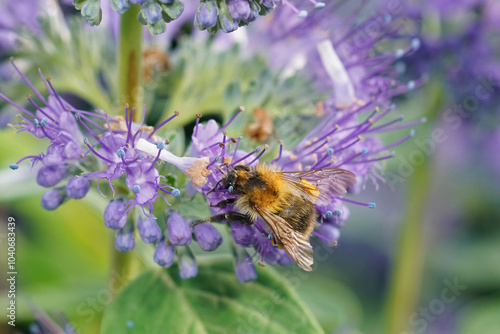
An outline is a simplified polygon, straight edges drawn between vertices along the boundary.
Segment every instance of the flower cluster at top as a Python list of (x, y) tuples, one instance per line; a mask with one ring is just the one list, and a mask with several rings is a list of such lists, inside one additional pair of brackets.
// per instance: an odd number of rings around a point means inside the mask
[[(200, 0), (194, 21), (195, 26), (201, 30), (207, 29), (210, 33), (215, 33), (219, 30), (228, 33), (236, 30), (241, 26), (245, 26), (254, 21), (260, 16), (268, 15), (278, 4), (279, 0)], [(110, 0), (110, 4), (113, 10), (120, 14), (127, 12), (132, 5), (140, 5), (140, 11), (137, 18), (143, 25), (147, 25), (150, 32), (154, 35), (164, 33), (167, 29), (166, 24), (179, 18), (184, 10), (184, 4), (178, 0)], [(73, 0), (76, 9), (81, 11), (82, 18), (87, 21), (93, 26), (99, 25), (102, 19), (102, 13), (100, 0)], [(297, 16), (303, 18), (308, 16), (308, 10), (300, 10), (287, 0), (282, 0), (283, 4)], [(309, 0), (310, 4), (304, 8), (320, 9), (324, 7), (325, 3)]]

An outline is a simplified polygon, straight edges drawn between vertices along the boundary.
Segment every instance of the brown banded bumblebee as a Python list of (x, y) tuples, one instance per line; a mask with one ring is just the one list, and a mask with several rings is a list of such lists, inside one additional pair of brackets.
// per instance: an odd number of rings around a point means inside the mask
[(195, 225), (206, 222), (236, 221), (244, 224), (251, 225), (259, 218), (264, 222), (263, 226), (275, 238), (271, 241), (280, 248), (284, 248), (291, 258), (304, 270), (310, 271), (313, 263), (313, 250), (308, 239), (316, 224), (316, 213), (315, 204), (326, 205), (330, 203), (332, 198), (344, 195), (348, 187), (352, 187), (356, 182), (355, 175), (347, 170), (336, 168), (327, 168), (297, 172), (284, 172), (272, 165), (260, 164), (254, 167), (238, 166), (228, 169), (224, 176), (207, 195), (217, 189), (220, 185), (235, 197), (220, 202), (211, 206), (224, 208), (230, 203), (235, 210), (192, 223)]

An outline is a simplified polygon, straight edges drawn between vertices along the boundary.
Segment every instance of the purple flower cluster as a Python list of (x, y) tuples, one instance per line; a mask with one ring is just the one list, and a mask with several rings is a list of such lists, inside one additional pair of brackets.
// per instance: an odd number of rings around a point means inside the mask
[[(384, 12), (378, 12), (352, 29), (336, 31), (327, 30), (320, 34), (315, 33), (330, 16), (318, 12), (311, 16), (311, 21), (295, 19), (290, 13), (281, 8), (276, 10), (266, 26), (254, 27), (248, 34), (250, 45), (257, 45), (268, 49), (270, 61), (283, 68), (285, 72), (290, 69), (305, 70), (321, 89), (333, 91), (330, 98), (318, 105), (317, 113), (321, 118), (316, 126), (295, 147), (285, 150), (284, 143), (280, 141), (279, 155), (270, 161), (284, 171), (300, 171), (330, 167), (346, 169), (354, 173), (359, 181), (350, 192), (358, 192), (370, 181), (377, 187), (380, 182), (385, 182), (383, 175), (383, 161), (395, 157), (391, 149), (412, 137), (413, 132), (390, 144), (385, 144), (376, 136), (380, 133), (392, 131), (420, 124), (426, 119), (401, 124), (403, 117), (389, 119), (394, 107), (391, 103), (392, 97), (409, 91), (422, 84), (423, 78), (405, 83), (397, 82), (398, 70), (394, 65), (398, 60), (411, 54), (419, 48), (420, 42), (418, 38), (408, 39), (408, 47), (391, 52), (372, 52), (379, 43), (398, 36), (401, 23), (398, 19), (400, 12), (390, 15)], [(198, 121), (193, 132), (191, 152), (192, 156), (201, 156), (210, 158), (208, 182), (197, 189), (205, 195), (214, 187), (221, 178), (220, 164), (227, 163), (229, 168), (242, 164), (251, 166), (270, 159), (261, 159), (269, 147), (258, 147), (250, 153), (239, 150), (240, 139), (228, 136), (227, 128), (243, 109), (241, 109), (221, 128), (212, 120), (203, 125)], [(263, 222), (258, 221), (252, 226), (230, 221), (232, 237), (236, 245), (234, 250), (237, 276), (243, 282), (256, 278), (253, 262), (284, 265), (293, 262), (284, 250), (275, 248), (269, 239)], [(374, 208), (375, 203), (363, 203), (346, 198), (336, 197), (327, 205), (315, 205), (321, 216), (313, 233), (313, 243), (336, 244), (340, 234), (339, 228), (343, 226), (349, 215), (348, 203)], [(227, 190), (216, 190), (206, 197), (212, 205), (232, 197)], [(225, 208), (212, 208), (212, 214), (220, 214), (232, 210), (229, 206)], [(250, 257), (243, 248), (253, 248), (255, 253)], [(348, 27), (354, 18), (348, 17), (343, 23)], [(252, 43), (252, 38), (259, 38), (259, 43)], [(357, 16), (358, 10), (354, 10), (352, 17)]]
[[(498, 19), (494, 16), (498, 13), (496, 1), (486, 0), (465, 0), (456, 2), (455, 1), (424, 1), (416, 3), (409, 3), (406, 9), (409, 16), (413, 17), (420, 24), (415, 32), (422, 36), (422, 48), (404, 62), (408, 72), (419, 73), (430, 73), (435, 77), (443, 78), (451, 98), (447, 107), (468, 121), (477, 124), (483, 122), (483, 128), (490, 128), (492, 120), (499, 121), (497, 107), (499, 103), (500, 63), (498, 56), (500, 49), (499, 44), (494, 42), (498, 37)], [(422, 33), (421, 30), (428, 29), (425, 25), (430, 15), (434, 15), (441, 28), (437, 31)]]
[[(173, 246), (188, 246), (191, 242), (191, 227), (178, 213), (172, 213), (167, 220), (168, 239), (165, 237), (153, 214), (153, 205), (160, 196), (169, 205), (164, 195), (180, 196), (179, 190), (161, 181), (161, 176), (155, 163), (161, 159), (176, 166), (192, 180), (193, 184), (202, 185), (206, 180), (205, 176), (209, 173), (206, 168), (206, 159), (200, 158), (178, 157), (165, 150), (167, 140), (163, 141), (156, 134), (158, 130), (177, 116), (178, 112), (156, 127), (144, 126), (144, 113), (141, 125), (132, 121), (135, 110), (126, 107), (125, 118), (109, 116), (98, 111), (94, 113), (75, 109), (56, 92), (49, 79), (42, 78), (46, 84), (50, 95), (46, 99), (30, 82), (12, 61), (12, 65), (43, 105), (38, 104), (30, 95), (27, 99), (37, 111), (31, 112), (0, 93), (0, 97), (21, 111), (21, 121), (16, 125), (19, 131), (26, 131), (41, 139), (49, 139), (50, 143), (46, 153), (24, 157), (9, 167), (16, 171), (22, 161), (31, 160), (31, 165), (42, 165), (38, 170), (36, 179), (38, 184), (51, 189), (42, 196), (42, 206), (48, 210), (56, 210), (67, 198), (82, 199), (90, 189), (90, 180), (97, 179), (97, 190), (102, 193), (98, 183), (102, 180), (106, 180), (114, 196), (115, 191), (112, 181), (120, 182), (120, 194), (110, 201), (104, 212), (104, 222), (106, 227), (117, 231), (115, 242), (116, 249), (125, 252), (130, 251), (135, 247), (134, 232), (136, 227), (143, 242), (158, 244), (154, 259), (162, 266), (170, 266), (169, 256), (173, 256)], [(209, 251), (218, 247), (222, 241), (220, 234), (213, 226), (200, 226), (194, 229), (194, 237), (202, 249)], [(196, 274), (196, 263), (189, 249), (181, 247), (178, 251), (182, 277), (189, 278)], [(136, 207), (141, 207), (134, 216), (130, 214)], [(60, 186), (61, 181), (68, 179), (66, 186)], [(81, 176), (73, 176), (84, 171)]]
[[(40, 70), (40, 75), (50, 95), (46, 98), (28, 81), (11, 59), (11, 64), (35, 95), (36, 98), (28, 94), (27, 99), (36, 111), (32, 112), (12, 101), (0, 93), (0, 97), (21, 111), (20, 122), (13, 125), (21, 132), (28, 132), (40, 139), (48, 139), (50, 143), (45, 153), (27, 156), (10, 165), (11, 170), (18, 169), (20, 163), (26, 160), (31, 160), (31, 166), (39, 165), (36, 180), (39, 185), (46, 188), (53, 188), (42, 195), (42, 206), (48, 210), (53, 210), (60, 206), (67, 198), (80, 199), (86, 195), (90, 187), (89, 180), (78, 176), (72, 176), (64, 187), (60, 185), (63, 180), (79, 171), (84, 151), (81, 146), (84, 136), (78, 126), (75, 116), (80, 119), (84, 119), (93, 124), (98, 124), (89, 117), (90, 113), (76, 109), (64, 100), (54, 89), (49, 79), (44, 78)], [(99, 115), (93, 115), (92, 118), (99, 118)], [(34, 100), (39, 99), (39, 104)]]
[[(393, 96), (399, 95), (420, 86), (424, 81), (424, 76), (404, 83), (397, 80), (402, 70), (399, 66), (392, 66), (401, 59), (406, 58), (420, 48), (420, 39), (405, 37), (404, 26), (405, 15), (402, 5), (383, 8), (374, 8), (371, 15), (359, 22), (355, 22), (360, 16), (367, 17), (360, 14), (362, 7), (354, 7), (348, 3), (337, 5), (329, 3), (320, 11), (315, 11), (307, 19), (301, 20), (282, 7), (276, 9), (272, 17), (258, 26), (252, 26), (248, 33), (248, 44), (251, 50), (267, 54), (271, 65), (281, 69), (288, 75), (301, 71), (314, 81), (318, 90), (322, 92), (332, 92), (331, 98), (340, 107), (345, 107), (357, 102), (366, 103), (373, 98), (389, 100)], [(403, 47), (390, 51), (382, 44), (396, 39), (400, 40)]]
[[(207, 30), (213, 34), (220, 30), (225, 33), (229, 33), (256, 20), (260, 16), (264, 16), (272, 12), (281, 3), (291, 13), (295, 16), (302, 19), (308, 16), (307, 9), (316, 10), (325, 7), (325, 3), (314, 0), (302, 1), (296, 1), (301, 4), (298, 6), (287, 0), (224, 0), (220, 1), (212, 0), (200, 0), (194, 18), (194, 25), (201, 30)], [(147, 25), (152, 35), (164, 34), (167, 30), (165, 24), (180, 18), (184, 11), (185, 7), (184, 3), (178, 0), (111, 0), (110, 4), (112, 9), (121, 15), (128, 11), (132, 5), (139, 5), (141, 9), (137, 18), (143, 25)], [(89, 0), (74, 1), (75, 8), (80, 11), (83, 19), (89, 22), (92, 26), (99, 25), (102, 19), (102, 12), (99, 1)]]
[(2, 14), (2, 19), (0, 22), (0, 34), (3, 38), (0, 38), (0, 52), (4, 52), (12, 50), (16, 46), (19, 37), (18, 32), (21, 27), (36, 32), (40, 31), (40, 27), (38, 21), (38, 15), (41, 7), (40, 3), (32, 0), (7, 0), (0, 3), (0, 11)]
[[(413, 132), (397, 141), (387, 145), (376, 137), (377, 133), (405, 128), (421, 123), (422, 121), (393, 125), (401, 120), (401, 117), (384, 123), (382, 119), (393, 110), (394, 106), (383, 107), (379, 104), (384, 101), (374, 101), (363, 105), (354, 105), (347, 110), (340, 111), (333, 105), (325, 104), (325, 115), (314, 129), (295, 147), (290, 150), (285, 150), (281, 141), (279, 155), (270, 161), (285, 171), (300, 171), (330, 167), (341, 168), (351, 171), (357, 175), (358, 185), (349, 191), (354, 192), (365, 186), (371, 180), (377, 187), (379, 181), (384, 182), (382, 161), (394, 157), (394, 153), (387, 153), (390, 149), (411, 138)], [(191, 155), (211, 158), (207, 168), (211, 171), (204, 186), (196, 188), (205, 195), (210, 204), (214, 204), (233, 197), (227, 190), (216, 190), (207, 195), (224, 175), (219, 169), (221, 163), (227, 163), (229, 168), (242, 164), (249, 166), (257, 164), (268, 148), (258, 147), (250, 153), (238, 149), (241, 138), (232, 138), (227, 135), (227, 128), (244, 108), (240, 108), (234, 116), (221, 129), (212, 119), (205, 124), (197, 123), (193, 132)], [(236, 247), (235, 253), (237, 276), (243, 282), (256, 277), (249, 273), (254, 271), (253, 262), (258, 261), (274, 264), (286, 265), (293, 262), (284, 250), (275, 248), (271, 242), (262, 221), (258, 221), (252, 226), (244, 225), (237, 222), (230, 222), (231, 232)], [(322, 215), (313, 234), (317, 240), (331, 245), (336, 243), (340, 235), (339, 228), (343, 226), (349, 215), (345, 202), (371, 208), (375, 207), (375, 203), (363, 203), (346, 198), (336, 197), (328, 205), (316, 205), (316, 209)], [(256, 261), (251, 262), (238, 248), (255, 248)], [(211, 208), (214, 215), (231, 211), (231, 206), (224, 208)]]

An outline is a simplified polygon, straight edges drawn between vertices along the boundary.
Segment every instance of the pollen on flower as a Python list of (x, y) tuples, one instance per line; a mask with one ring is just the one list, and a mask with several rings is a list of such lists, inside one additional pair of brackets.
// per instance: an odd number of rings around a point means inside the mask
[(211, 171), (206, 167), (209, 162), (209, 157), (205, 157), (201, 158), (195, 160), (191, 166), (185, 173), (188, 177), (192, 179), (192, 184), (198, 187), (203, 185), (207, 183), (207, 177)]
[(260, 141), (265, 141), (274, 133), (274, 129), (272, 119), (266, 109), (262, 108), (255, 108), (253, 112), (254, 122), (250, 124), (245, 127), (245, 131), (248, 137), (255, 140)]

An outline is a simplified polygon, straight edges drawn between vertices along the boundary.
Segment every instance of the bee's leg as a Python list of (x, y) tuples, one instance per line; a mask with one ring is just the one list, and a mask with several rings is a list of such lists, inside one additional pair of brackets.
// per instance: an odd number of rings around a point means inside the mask
[(203, 223), (208, 222), (221, 222), (225, 220), (234, 221), (247, 225), (252, 225), (253, 223), (250, 219), (248, 215), (242, 214), (238, 212), (235, 212), (231, 211), (224, 214), (221, 214), (210, 217), (199, 221), (193, 222), (193, 226)]
[(215, 207), (226, 208), (227, 206), (227, 204), (231, 204), (235, 202), (236, 200), (236, 198), (229, 198), (231, 199), (224, 200), (220, 202), (215, 205), (210, 205), (210, 207)]

